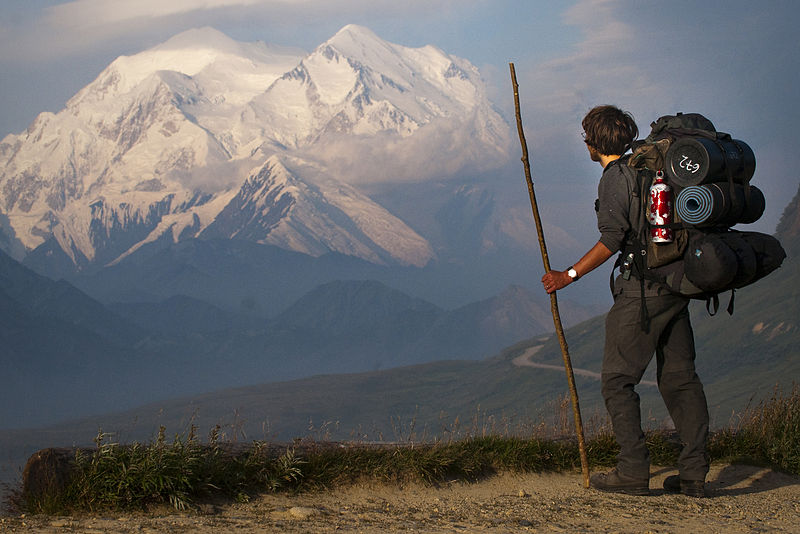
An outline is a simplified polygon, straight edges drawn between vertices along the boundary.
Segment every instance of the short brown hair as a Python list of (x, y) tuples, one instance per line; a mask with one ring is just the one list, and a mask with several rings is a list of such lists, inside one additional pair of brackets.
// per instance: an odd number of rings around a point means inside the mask
[(611, 105), (602, 105), (591, 109), (584, 118), (582, 122), (585, 142), (601, 153), (607, 155), (622, 155), (628, 150), (638, 135), (638, 128), (633, 117), (630, 113)]

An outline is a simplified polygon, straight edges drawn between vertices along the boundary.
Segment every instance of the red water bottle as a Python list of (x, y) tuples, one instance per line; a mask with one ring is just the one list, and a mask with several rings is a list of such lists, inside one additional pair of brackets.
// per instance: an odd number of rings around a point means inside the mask
[(651, 240), (655, 243), (668, 243), (673, 241), (673, 234), (672, 230), (666, 226), (672, 223), (672, 210), (673, 198), (672, 189), (664, 180), (664, 176), (662, 171), (657, 171), (655, 181), (650, 187), (648, 205), (647, 219), (651, 226), (650, 233)]

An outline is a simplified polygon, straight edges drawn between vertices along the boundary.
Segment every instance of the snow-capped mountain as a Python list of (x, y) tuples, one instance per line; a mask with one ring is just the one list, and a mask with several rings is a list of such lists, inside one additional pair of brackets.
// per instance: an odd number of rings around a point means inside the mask
[(359, 169), (381, 168), (381, 180), (391, 179), (395, 168), (401, 174), (419, 164), (420, 155), (397, 147), (430, 146), (437, 133), (461, 133), (458, 143), (442, 138), (450, 172), (479, 154), (486, 161), (503, 158), (508, 139), (508, 126), (492, 108), (475, 66), (432, 47), (408, 48), (383, 41), (368, 29), (349, 24), (311, 53), (257, 43), (240, 43), (209, 27), (185, 32), (150, 50), (116, 59), (58, 113), (41, 113), (24, 133), (7, 136), (0, 144), (0, 247), (17, 257), (39, 248), (63, 251), (77, 267), (110, 264), (147, 242), (202, 237), (236, 238), (272, 244), (313, 255), (334, 251), (377, 262), (422, 266), (434, 256), (428, 241), (358, 190)]

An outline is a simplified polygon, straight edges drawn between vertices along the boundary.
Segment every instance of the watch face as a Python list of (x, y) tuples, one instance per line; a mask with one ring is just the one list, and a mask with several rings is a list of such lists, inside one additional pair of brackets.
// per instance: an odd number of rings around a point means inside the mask
[(568, 270), (568, 275), (569, 277), (574, 279), (578, 277), (576, 270), (572, 268)]

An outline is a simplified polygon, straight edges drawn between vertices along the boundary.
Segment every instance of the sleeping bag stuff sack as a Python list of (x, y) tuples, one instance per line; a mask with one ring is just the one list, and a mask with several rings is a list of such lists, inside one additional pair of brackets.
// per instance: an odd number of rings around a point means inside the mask
[(730, 231), (702, 233), (691, 240), (684, 255), (684, 275), (691, 283), (704, 292), (713, 293), (746, 286), (769, 274), (780, 266), (786, 255), (784, 250), (777, 239), (769, 235), (755, 232)]

